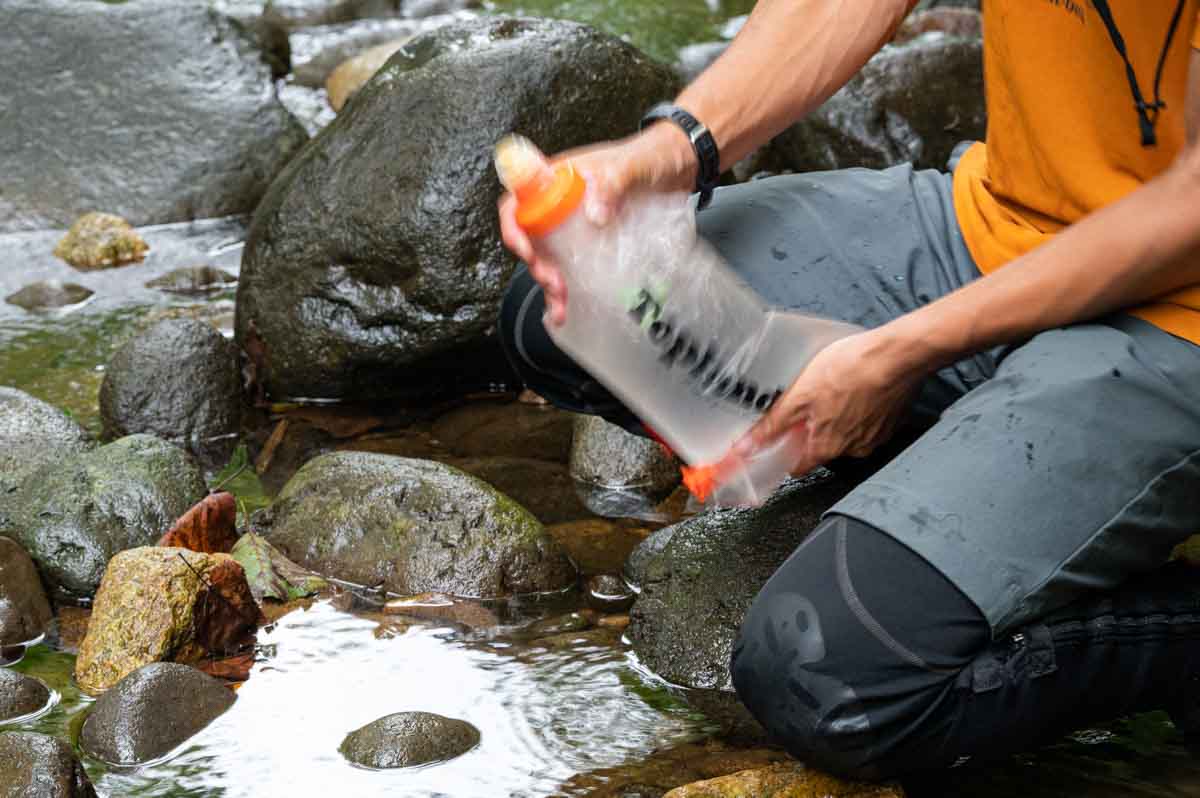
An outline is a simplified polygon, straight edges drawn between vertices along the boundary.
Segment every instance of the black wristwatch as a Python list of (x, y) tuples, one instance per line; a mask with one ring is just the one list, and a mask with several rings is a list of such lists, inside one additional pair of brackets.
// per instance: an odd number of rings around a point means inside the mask
[(688, 137), (696, 154), (699, 166), (696, 187), (699, 197), (697, 209), (702, 210), (709, 204), (713, 191), (717, 187), (720, 175), (720, 161), (717, 145), (709, 130), (691, 114), (685, 110), (669, 103), (660, 103), (652, 108), (643, 116), (638, 129), (642, 130), (652, 123), (659, 120), (668, 120), (679, 126)]

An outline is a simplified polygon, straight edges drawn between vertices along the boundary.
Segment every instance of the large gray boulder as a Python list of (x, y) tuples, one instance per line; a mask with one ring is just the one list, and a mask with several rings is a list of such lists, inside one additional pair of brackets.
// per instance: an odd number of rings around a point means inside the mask
[(220, 681), (188, 665), (161, 662), (147, 665), (131, 673), (100, 697), (92, 707), (80, 733), (80, 746), (88, 754), (109, 764), (136, 765), (161, 757), (200, 731), (234, 704), (236, 695)]
[(669, 682), (689, 688), (687, 698), (740, 732), (754, 728), (735, 697), (727, 663), (743, 617), (758, 590), (818, 523), (821, 514), (850, 489), (849, 480), (824, 476), (788, 482), (762, 508), (713, 510), (683, 521), (644, 544), (660, 550), (637, 566), (641, 592), (633, 608), (628, 635), (641, 662)]
[(178, 447), (148, 435), (133, 435), (96, 449), (44, 466), (29, 476), (12, 495), (8, 515), (0, 515), (0, 532), (22, 544), (38, 565), (51, 590), (62, 599), (73, 600), (94, 595), (110, 557), (125, 549), (153, 544), (185, 512), (206, 494), (205, 481), (194, 459)]
[(443, 27), (412, 39), (360, 90), (332, 124), (313, 140), (276, 180), (255, 215), (243, 257), (237, 309), (236, 338), (254, 361), (256, 375), (272, 397), (360, 398), (428, 390), (431, 376), (503, 369), (492, 335), (500, 300), (516, 262), (500, 241), (495, 205), (501, 189), (490, 159), (494, 143), (510, 131), (521, 131), (550, 152), (634, 131), (643, 108), (674, 92), (678, 81), (671, 72), (620, 40), (572, 22), (490, 17)]
[(82, 765), (68, 743), (47, 735), (24, 732), (0, 733), (0, 796), (10, 798), (96, 798), (96, 793)]
[(322, 574), (369, 586), (381, 585), (402, 596), (434, 591), (477, 598), (556, 590), (574, 582), (575, 572), (566, 555), (531, 514), (499, 491), (462, 471), (440, 463), (364, 452), (335, 452), (312, 459), (288, 482), (272, 507), (255, 515), (254, 529), (264, 535), (289, 558)]
[(35, 640), (44, 634), (53, 614), (34, 563), (21, 546), (8, 537), (0, 537), (0, 648), (23, 644)]
[(107, 437), (120, 437), (137, 433), (149, 433), (182, 447), (209, 463), (223, 462), (232, 451), (240, 425), (242, 410), (242, 383), (237, 348), (209, 324), (192, 319), (168, 319), (157, 324), (127, 342), (110, 358), (100, 390), (100, 412)]
[(843, 88), (817, 110), (776, 137), (761, 154), (756, 165), (741, 165), (744, 172), (758, 168), (813, 171), (855, 167), (882, 168), (911, 161), (918, 168), (944, 169), (955, 145), (964, 140), (984, 138), (986, 127), (981, 40), (936, 34), (922, 36), (902, 46), (886, 46)]
[(0, 387), (0, 516), (5, 495), (10, 494), (28, 474), (44, 465), (87, 450), (93, 445), (87, 433), (69, 416), (51, 405), (14, 388)]
[(221, 13), (189, 0), (113, 3), (72, 0), (8, 0), (0, 5), (0, 51), (5, 53), (5, 74), (0, 83), (0, 109), (6, 109), (0, 144), (0, 232), (66, 226), (84, 212), (103, 209), (139, 225), (252, 211), (273, 176), (306, 139), (305, 133), (274, 97), (269, 71), (253, 38)]
[(347, 735), (339, 750), (348, 760), (362, 766), (381, 769), (417, 766), (452, 759), (475, 747), (480, 741), (480, 731), (468, 722), (425, 712), (402, 712), (381, 718)]

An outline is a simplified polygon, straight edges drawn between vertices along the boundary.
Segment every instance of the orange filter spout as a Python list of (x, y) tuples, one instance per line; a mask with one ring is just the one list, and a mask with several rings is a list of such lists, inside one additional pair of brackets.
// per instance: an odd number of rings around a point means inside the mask
[(497, 143), (495, 150), (495, 164), (502, 183), (517, 197), (517, 223), (532, 236), (545, 236), (565, 221), (581, 203), (587, 184), (569, 163), (549, 164), (542, 153), (528, 139), (511, 134)]

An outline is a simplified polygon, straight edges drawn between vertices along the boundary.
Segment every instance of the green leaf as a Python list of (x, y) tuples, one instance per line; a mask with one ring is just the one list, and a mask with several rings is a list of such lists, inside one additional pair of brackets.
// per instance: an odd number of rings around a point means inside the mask
[(242, 566), (252, 593), (258, 602), (268, 598), (286, 602), (308, 596), (325, 589), (328, 585), (326, 580), (292, 562), (260, 536), (246, 533), (238, 541), (230, 554)]

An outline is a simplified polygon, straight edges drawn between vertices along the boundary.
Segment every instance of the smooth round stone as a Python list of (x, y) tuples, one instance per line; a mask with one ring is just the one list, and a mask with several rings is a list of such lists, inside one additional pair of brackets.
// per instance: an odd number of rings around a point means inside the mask
[(366, 767), (384, 769), (408, 767), (444, 761), (460, 756), (476, 746), (480, 740), (480, 731), (468, 722), (425, 712), (405, 712), (386, 716), (350, 733), (338, 749), (350, 761)]
[(50, 700), (50, 691), (41, 681), (17, 672), (0, 668), (0, 723), (32, 714), (45, 707)]
[(636, 595), (620, 577), (610, 574), (603, 574), (590, 577), (587, 581), (585, 591), (587, 603), (599, 611), (610, 613), (619, 613), (628, 610), (634, 602)]
[(176, 269), (145, 283), (146, 287), (160, 290), (165, 292), (187, 295), (197, 295), (217, 291), (235, 286), (238, 278), (227, 272), (205, 264)]
[(30, 311), (50, 310), (78, 304), (90, 298), (95, 293), (86, 287), (73, 283), (64, 283), (58, 280), (49, 280), (33, 283), (6, 297), (6, 302)]

